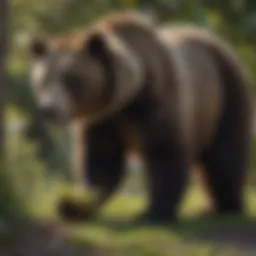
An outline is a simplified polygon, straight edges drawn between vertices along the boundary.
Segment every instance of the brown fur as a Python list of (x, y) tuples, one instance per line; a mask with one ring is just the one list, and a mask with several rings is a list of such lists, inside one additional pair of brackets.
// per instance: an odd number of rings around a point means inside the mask
[(85, 42), (86, 35), (85, 31), (76, 31), (76, 32), (66, 35), (59, 36), (50, 40), (50, 46), (52, 50), (57, 51), (76, 50), (80, 50), (83, 45), (84, 40)]
[[(127, 12), (114, 14), (103, 18), (88, 30), (85, 36), (64, 40), (58, 47), (62, 50), (73, 48), (78, 50), (83, 57), (80, 67), (84, 75), (82, 81), (83, 89), (88, 91), (82, 95), (95, 97), (93, 109), (85, 104), (86, 100), (76, 101), (81, 116), (86, 119), (87, 129), (81, 129), (83, 138), (82, 143), (87, 145), (82, 159), (88, 160), (82, 165), (91, 184), (101, 191), (100, 200), (101, 204), (116, 190), (122, 179), (124, 166), (124, 157), (128, 150), (138, 150), (143, 156), (148, 176), (148, 189), (149, 205), (142, 219), (159, 221), (173, 219), (177, 214), (178, 207), (187, 184), (188, 172), (192, 165), (200, 163), (203, 167), (206, 183), (213, 201), (215, 211), (220, 214), (239, 213), (243, 211), (243, 197), (244, 177), (247, 169), (250, 134), (250, 109), (247, 88), (247, 79), (231, 48), (210, 32), (196, 28), (160, 28), (145, 17), (136, 13)], [(88, 72), (93, 66), (97, 72)], [(97, 88), (90, 92), (90, 87)], [(93, 86), (96, 80), (97, 86)]]

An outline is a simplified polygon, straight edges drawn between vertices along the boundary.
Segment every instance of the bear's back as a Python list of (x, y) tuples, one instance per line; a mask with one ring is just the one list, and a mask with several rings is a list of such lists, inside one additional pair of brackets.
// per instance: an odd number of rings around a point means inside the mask
[(222, 99), (223, 94), (220, 74), (213, 55), (207, 47), (208, 45), (215, 44), (214, 37), (211, 33), (203, 29), (187, 26), (178, 26), (160, 29), (160, 35), (169, 47), (173, 61), (177, 66), (176, 70), (180, 70), (180, 82), (178, 86), (179, 90), (179, 101), (181, 105), (181, 120), (184, 134), (190, 142), (195, 151), (201, 150), (209, 144), (217, 128), (219, 119), (222, 111)]

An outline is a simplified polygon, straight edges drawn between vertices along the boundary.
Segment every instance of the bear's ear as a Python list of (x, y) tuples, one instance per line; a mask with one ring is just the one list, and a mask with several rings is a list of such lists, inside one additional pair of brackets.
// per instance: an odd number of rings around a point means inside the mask
[(42, 57), (46, 55), (48, 51), (48, 47), (47, 42), (41, 39), (35, 39), (31, 40), (29, 47), (29, 51), (32, 56), (35, 57)]
[(86, 46), (88, 51), (92, 56), (99, 57), (99, 58), (104, 57), (108, 55), (109, 49), (108, 49), (106, 40), (104, 36), (105, 35), (99, 34), (92, 34), (87, 40)]

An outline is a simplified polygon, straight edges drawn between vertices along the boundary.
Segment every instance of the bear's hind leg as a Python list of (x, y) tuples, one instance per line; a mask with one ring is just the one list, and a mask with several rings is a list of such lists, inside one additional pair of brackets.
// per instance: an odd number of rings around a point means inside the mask
[(139, 220), (151, 223), (163, 223), (176, 220), (178, 208), (186, 186), (188, 175), (187, 176), (188, 166), (187, 155), (182, 146), (177, 136), (171, 133), (171, 128), (168, 128), (168, 125), (162, 125), (154, 120), (154, 125), (148, 126), (146, 132), (144, 132), (146, 165), (148, 178), (148, 182), (149, 204), (147, 210), (139, 218)]
[(221, 215), (226, 214), (239, 214), (243, 212), (245, 178), (249, 153), (249, 141), (248, 137), (249, 133), (247, 133), (245, 128), (246, 122), (235, 125), (229, 125), (229, 116), (226, 116), (225, 120), (222, 122), (216, 138), (209, 150), (203, 155), (203, 161), (206, 181), (214, 203), (213, 207), (217, 214)]
[(250, 144), (252, 132), (251, 129), (251, 105), (249, 94), (249, 85), (248, 80), (237, 61), (220, 47), (217, 46), (210, 49), (212, 54), (215, 59), (216, 63), (221, 79), (220, 88), (221, 86), (223, 97), (223, 103), (222, 116), (219, 122), (219, 126), (214, 139), (210, 147), (203, 155), (203, 162), (205, 167), (207, 179), (213, 200), (215, 209), (218, 214), (238, 214), (244, 212), (244, 197), (245, 177), (247, 172), (250, 152)]

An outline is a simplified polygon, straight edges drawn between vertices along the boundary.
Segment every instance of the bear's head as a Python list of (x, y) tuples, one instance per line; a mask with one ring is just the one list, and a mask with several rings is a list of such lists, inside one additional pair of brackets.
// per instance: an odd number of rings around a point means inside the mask
[(120, 38), (109, 30), (94, 30), (84, 34), (78, 38), (74, 36), (51, 43), (43, 40), (33, 40), (30, 46), (30, 52), (32, 57), (31, 74), (31, 84), (37, 100), (40, 109), (46, 118), (50, 118), (56, 120), (64, 120), (68, 121), (74, 118), (80, 117), (84, 118), (96, 115), (115, 111), (132, 98), (140, 86), (141, 78), (141, 66), (137, 57), (126, 45)]

